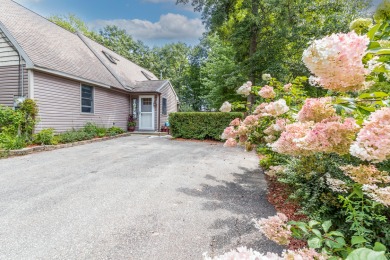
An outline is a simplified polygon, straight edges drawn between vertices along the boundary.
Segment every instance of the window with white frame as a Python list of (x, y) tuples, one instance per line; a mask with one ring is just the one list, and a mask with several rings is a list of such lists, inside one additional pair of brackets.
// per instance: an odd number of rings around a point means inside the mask
[(84, 113), (94, 113), (94, 88), (90, 86), (82, 85), (81, 88), (81, 112)]

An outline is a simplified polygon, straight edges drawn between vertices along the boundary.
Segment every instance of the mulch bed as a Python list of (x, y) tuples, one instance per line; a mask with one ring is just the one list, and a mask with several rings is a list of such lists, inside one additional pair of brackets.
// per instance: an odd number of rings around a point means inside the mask
[[(272, 178), (266, 175), (266, 179), (268, 184), (268, 201), (273, 205), (274, 205), (277, 211), (286, 215), (289, 220), (297, 221), (301, 221), (308, 220), (306, 216), (298, 213), (300, 209), (298, 204), (288, 199), (290, 193), (288, 185), (278, 182), (276, 178)], [(307, 246), (306, 241), (296, 239), (292, 239), (287, 249), (293, 250), (302, 248)]]
[(216, 145), (217, 144), (223, 144), (222, 142), (214, 140), (215, 139), (207, 139), (203, 140), (193, 139), (177, 138), (172, 138), (171, 140), (175, 141), (179, 141), (194, 142), (208, 143)]

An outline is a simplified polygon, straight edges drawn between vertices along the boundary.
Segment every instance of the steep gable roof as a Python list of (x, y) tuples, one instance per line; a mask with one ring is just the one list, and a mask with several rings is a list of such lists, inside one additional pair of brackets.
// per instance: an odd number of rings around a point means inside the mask
[[(128, 60), (86, 37), (72, 33), (53, 23), (41, 16), (11, 0), (0, 0), (0, 29), (3, 28), (12, 39), (20, 48), (24, 55), (32, 64), (33, 68), (38, 69), (44, 69), (50, 72), (57, 72), (65, 76), (70, 76), (108, 87), (112, 87), (127, 90), (134, 89), (136, 81), (148, 80), (140, 71), (145, 71), (153, 80), (157, 78), (153, 74)], [(118, 61), (117, 66), (112, 66), (105, 61), (105, 57), (102, 57), (101, 49), (113, 56), (117, 57)]]
[(105, 66), (117, 79), (126, 88), (130, 90), (134, 90), (139, 86), (138, 82), (143, 81), (158, 81), (158, 78), (151, 72), (144, 68), (143, 68), (111, 50), (100, 44), (79, 33), (77, 34), (83, 41), (95, 54), (99, 59)]

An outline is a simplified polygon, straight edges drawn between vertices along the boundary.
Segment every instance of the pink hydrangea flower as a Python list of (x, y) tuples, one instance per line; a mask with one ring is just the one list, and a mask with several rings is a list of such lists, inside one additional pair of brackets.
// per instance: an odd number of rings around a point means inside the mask
[(232, 126), (238, 126), (242, 123), (241, 122), (240, 118), (237, 118), (232, 121), (231, 122), (229, 125)]
[(390, 177), (388, 173), (383, 171), (379, 171), (374, 165), (363, 165), (357, 166), (347, 165), (339, 168), (343, 170), (344, 174), (351, 178), (351, 179), (357, 183), (364, 185), (365, 184), (378, 184), (382, 183), (386, 184), (390, 183)]
[(224, 143), (224, 147), (233, 147), (237, 146), (237, 142), (234, 138), (230, 138)]
[(268, 99), (270, 99), (275, 98), (276, 94), (273, 88), (273, 87), (267, 85), (262, 88), (261, 89), (258, 93), (261, 97)]
[(292, 124), (287, 125), (285, 130), (277, 141), (271, 145), (272, 149), (277, 152), (282, 154), (295, 155), (308, 155), (312, 153), (306, 150), (302, 147), (297, 145), (296, 140), (305, 137), (308, 132), (313, 125), (313, 122), (308, 122), (304, 123), (300, 122), (297, 122)]
[(243, 122), (246, 126), (254, 126), (258, 125), (258, 120), (259, 120), (258, 116), (254, 115), (250, 115), (246, 117)]
[(354, 156), (366, 161), (371, 161), (376, 163), (385, 161), (390, 159), (390, 108), (383, 108), (373, 113), (372, 113), (367, 122), (365, 122), (363, 127), (358, 134), (357, 138), (350, 148), (350, 153)]
[(298, 120), (302, 122), (312, 121), (317, 122), (319, 122), (327, 118), (333, 117), (336, 116), (336, 111), (332, 105), (332, 101), (331, 97), (325, 97), (323, 98), (307, 98), (301, 110), (299, 111), (298, 116)]
[(256, 228), (257, 228), (268, 238), (281, 245), (288, 245), (290, 242), (291, 237), (292, 233), (290, 230), (290, 226), (287, 224), (288, 220), (287, 216), (281, 213), (277, 213), (277, 215), (276, 216), (272, 216), (268, 218), (263, 218), (259, 220), (254, 220)]
[(359, 128), (356, 122), (353, 118), (347, 118), (343, 121), (339, 118), (326, 119), (320, 122), (315, 124), (306, 134), (303, 138), (293, 140), (297, 146), (313, 154), (318, 152), (331, 153), (336, 153), (341, 155), (349, 153), (349, 149), (352, 142)]
[(293, 83), (287, 83), (289, 84), (285, 84), (283, 88), (283, 89), (285, 92), (289, 92), (291, 90), (292, 84)]
[(271, 146), (274, 151), (284, 154), (293, 155), (311, 155), (319, 152), (344, 154), (348, 153), (351, 144), (359, 127), (353, 118), (348, 118), (343, 121), (337, 117), (326, 119), (319, 123), (309, 122), (298, 122), (286, 126), (286, 130), (282, 133), (279, 139), (274, 143)]
[(206, 260), (283, 260), (284, 258), (279, 257), (277, 254), (273, 253), (269, 253), (263, 254), (252, 249), (249, 249), (245, 247), (240, 247), (235, 250), (231, 250), (231, 251), (219, 256), (213, 257), (209, 257), (207, 253), (203, 253), (203, 259)]
[(327, 89), (344, 92), (349, 91), (357, 91), (365, 88), (364, 84), (366, 75), (369, 75), (369, 70), (365, 68), (362, 59), (365, 54), (369, 40), (367, 36), (360, 36), (353, 32), (347, 34), (341, 33), (327, 36), (322, 39), (314, 41), (303, 53), (303, 61), (307, 67), (317, 78), (319, 84)]
[(225, 128), (224, 132), (222, 134), (221, 138), (223, 139), (236, 138), (238, 133), (233, 126), (228, 126), (230, 127)]

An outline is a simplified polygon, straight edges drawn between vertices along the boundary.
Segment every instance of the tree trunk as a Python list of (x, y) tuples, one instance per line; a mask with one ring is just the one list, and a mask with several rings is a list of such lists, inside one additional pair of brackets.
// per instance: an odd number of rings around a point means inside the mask
[[(256, 53), (257, 47), (257, 42), (258, 26), (255, 22), (251, 27), (249, 56), (250, 64), (250, 73), (249, 78), (251, 82), (252, 82), (254, 86), (256, 84), (255, 71), (255, 62), (253, 59), (254, 54)], [(252, 16), (256, 18), (259, 14), (259, 0), (252, 0)], [(254, 97), (252, 93), (251, 95), (249, 95), (247, 100), (249, 105), (249, 112), (251, 112), (253, 108), (254, 101)]]

